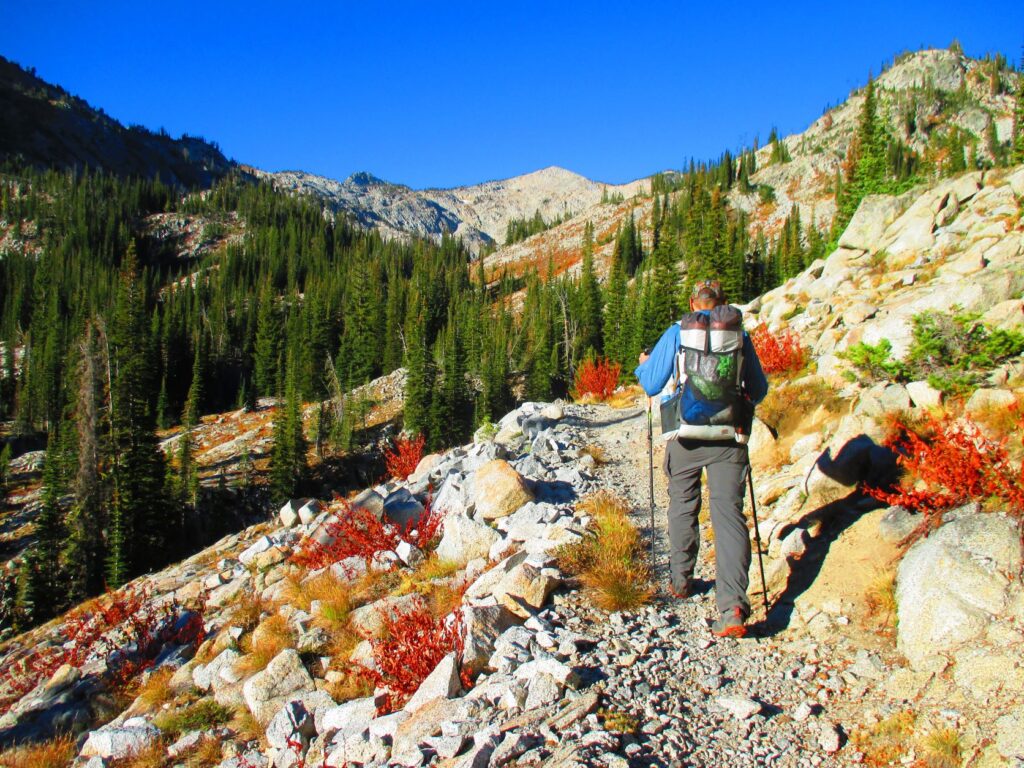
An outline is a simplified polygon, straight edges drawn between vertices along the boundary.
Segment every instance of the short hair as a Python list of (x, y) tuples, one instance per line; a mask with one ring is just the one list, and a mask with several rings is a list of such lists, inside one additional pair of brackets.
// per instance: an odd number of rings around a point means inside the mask
[(691, 295), (692, 300), (709, 300), (724, 301), (726, 297), (719, 280), (712, 279), (706, 280), (699, 280), (694, 283)]

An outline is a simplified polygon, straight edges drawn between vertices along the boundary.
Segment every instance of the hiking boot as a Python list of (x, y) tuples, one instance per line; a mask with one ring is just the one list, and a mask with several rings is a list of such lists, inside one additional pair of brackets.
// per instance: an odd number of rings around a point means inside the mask
[(711, 630), (714, 635), (718, 637), (729, 637), (740, 638), (746, 636), (745, 616), (741, 607), (737, 606), (722, 613), (717, 621), (712, 624)]
[(674, 584), (670, 584), (669, 588), (669, 592), (671, 596), (677, 599), (684, 600), (690, 598), (694, 593), (694, 584), (693, 579), (687, 579), (680, 587), (676, 587)]

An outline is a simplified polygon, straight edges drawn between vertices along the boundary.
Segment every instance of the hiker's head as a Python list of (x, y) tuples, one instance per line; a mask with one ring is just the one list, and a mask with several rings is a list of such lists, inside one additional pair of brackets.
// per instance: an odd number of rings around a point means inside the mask
[(700, 280), (694, 284), (690, 300), (691, 310), (709, 310), (717, 306), (725, 303), (726, 298), (720, 283), (718, 280)]

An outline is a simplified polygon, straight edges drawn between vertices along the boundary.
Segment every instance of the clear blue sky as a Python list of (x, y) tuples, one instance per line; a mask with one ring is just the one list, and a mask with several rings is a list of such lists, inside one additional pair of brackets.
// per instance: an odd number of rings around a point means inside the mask
[(616, 2), (587, 3), (462, 1), (427, 3), (397, 1), (196, 2), (0, 0), (0, 52), (126, 122), (216, 140), (228, 157), (269, 170), (301, 169), (340, 179), (360, 170), (415, 187), (460, 185), (515, 175), (556, 164), (601, 181), (622, 182), (747, 144), (758, 134), (763, 142), (773, 124), (784, 134), (801, 130), (901, 50), (945, 46), (958, 37), (969, 56), (1000, 51), (1019, 64), (1024, 37), (1024, 1), (991, 0), (977, 7), (948, 1), (831, 3)]

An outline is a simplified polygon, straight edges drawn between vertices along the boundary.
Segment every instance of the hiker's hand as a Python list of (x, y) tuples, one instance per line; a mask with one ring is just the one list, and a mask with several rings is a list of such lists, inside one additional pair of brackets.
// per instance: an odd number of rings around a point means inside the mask
[(638, 359), (638, 363), (642, 365), (651, 357), (647, 352), (641, 352)]

